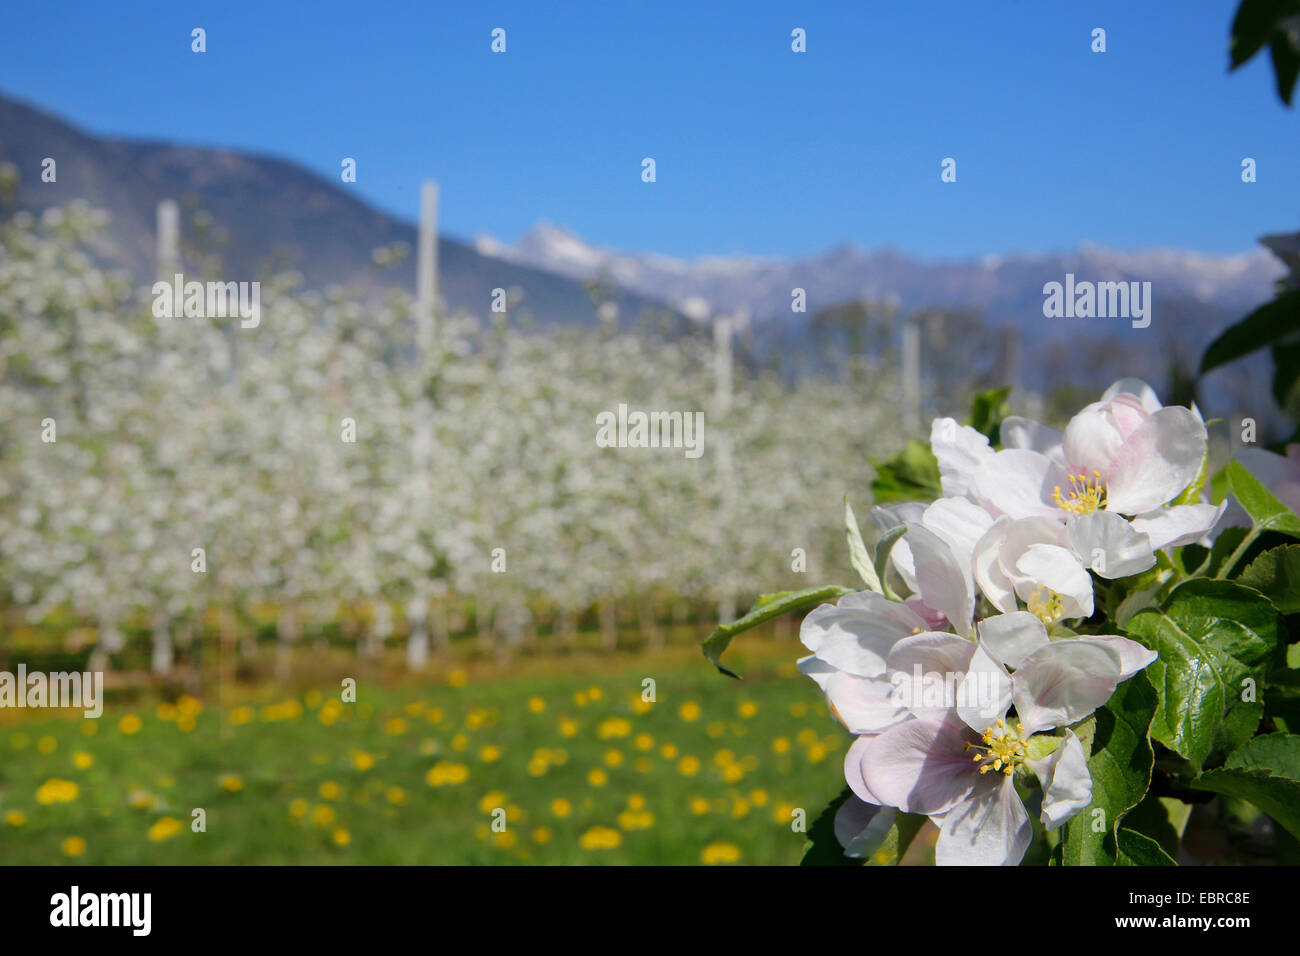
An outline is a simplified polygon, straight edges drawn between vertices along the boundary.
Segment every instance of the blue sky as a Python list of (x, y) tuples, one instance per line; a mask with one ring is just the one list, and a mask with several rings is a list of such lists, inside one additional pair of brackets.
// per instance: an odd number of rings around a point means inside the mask
[[(0, 90), (51, 110), (94, 132), (229, 147), (289, 158), (336, 180), (343, 156), (358, 160), (357, 192), (386, 211), (413, 218), (422, 176), (441, 181), (443, 231), (467, 237), (483, 232), (511, 241), (540, 219), (562, 224), (598, 244), (684, 256), (708, 254), (810, 255), (843, 241), (943, 258), (1068, 249), (1088, 240), (1127, 250), (1160, 245), (1222, 253), (1248, 249), (1260, 234), (1300, 226), (1300, 115), (1277, 101), (1266, 55), (1232, 76), (1227, 73), (1227, 34), (1237, 0), (1059, 3), (1006, 0), (948, 2), (704, 3), (628, 0), (585, 3), (381, 2), (74, 3), (45, 0), (11, 10), (0, 38)], [(189, 32), (204, 26), (209, 51), (191, 54)], [(1257, 159), (1259, 182), (1240, 182), (1241, 159)], [(940, 160), (956, 158), (958, 182), (940, 183)], [(808, 53), (790, 52), (792, 28), (807, 30)], [(1107, 53), (1090, 52), (1092, 28), (1107, 29)], [(490, 31), (507, 30), (507, 53), (490, 53)], [(658, 182), (641, 182), (641, 159), (656, 159)]]

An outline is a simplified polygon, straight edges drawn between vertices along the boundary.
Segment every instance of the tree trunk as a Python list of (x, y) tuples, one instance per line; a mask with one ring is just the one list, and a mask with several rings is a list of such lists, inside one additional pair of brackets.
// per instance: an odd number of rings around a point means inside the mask
[(174, 663), (174, 650), (170, 630), (171, 622), (167, 615), (159, 613), (154, 616), (151, 664), (151, 671), (155, 676), (166, 677), (171, 673)]
[(602, 647), (607, 650), (615, 650), (618, 642), (618, 625), (617, 606), (611, 598), (600, 603), (599, 618)]

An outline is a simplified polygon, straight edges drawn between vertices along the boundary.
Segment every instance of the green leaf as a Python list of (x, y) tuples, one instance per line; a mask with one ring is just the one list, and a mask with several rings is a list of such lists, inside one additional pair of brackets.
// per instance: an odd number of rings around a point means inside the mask
[(1275, 30), (1280, 11), (1276, 0), (1242, 0), (1234, 17), (1230, 37), (1230, 69), (1235, 70), (1249, 60), (1269, 41)]
[(850, 562), (869, 589), (878, 593), (883, 593), (882, 579), (872, 561), (864, 542), (846, 493), (844, 499), (846, 533), (850, 555)]
[(874, 569), (885, 590), (885, 594), (892, 599), (896, 598), (889, 586), (887, 562), (894, 545), (907, 531), (906, 525), (898, 525), (884, 532), (877, 541), (874, 559)]
[(1274, 363), (1273, 396), (1278, 406), (1291, 418), (1300, 418), (1300, 344), (1276, 343), (1271, 350)]
[(977, 394), (973, 400), (971, 416), (967, 424), (983, 434), (996, 449), (1000, 443), (1000, 423), (1011, 412), (1007, 399), (1012, 390), (1011, 385)]
[(1172, 501), (1171, 505), (1183, 505), (1200, 503), (1208, 476), (1209, 454), (1209, 446), (1208, 441), (1197, 474), (1191, 483)]
[(1202, 357), (1200, 372), (1203, 375), (1214, 369), (1276, 342), (1300, 329), (1300, 290), (1291, 290), (1281, 294), (1226, 330), (1208, 346)]
[(1251, 737), (1264, 712), (1259, 700), (1242, 701), (1242, 691), (1247, 677), (1262, 684), (1279, 636), (1279, 617), (1269, 601), (1257, 592), (1234, 582), (1197, 578), (1176, 586), (1162, 609), (1144, 609), (1127, 624), (1126, 634), (1160, 655), (1145, 671), (1160, 694), (1160, 705), (1151, 724), (1151, 736), (1200, 768), (1214, 749), (1231, 749)]
[(1265, 595), (1283, 615), (1300, 613), (1300, 545), (1285, 545), (1270, 550), (1258, 556), (1236, 580), (1240, 584), (1251, 587)]
[(702, 643), (702, 650), (707, 659), (724, 675), (739, 678), (737, 674), (722, 665), (719, 659), (734, 636), (788, 612), (804, 610), (836, 599), (846, 594), (853, 593), (854, 589), (830, 585), (794, 591), (783, 591), (762, 595), (755, 604), (744, 616), (733, 622), (719, 626)]
[(1287, 106), (1291, 105), (1297, 78), (1300, 74), (1300, 53), (1285, 34), (1277, 33), (1272, 39), (1270, 48), (1278, 95)]
[(872, 459), (876, 475), (871, 486), (874, 502), (931, 500), (942, 495), (937, 461), (927, 444), (910, 439), (899, 452), (883, 463)]
[(1230, 755), (1222, 768), (1206, 772), (1189, 783), (1191, 787), (1245, 800), (1262, 810), (1293, 835), (1300, 838), (1300, 735), (1276, 733), (1254, 738)]
[(1128, 866), (1177, 866), (1176, 862), (1163, 850), (1158, 842), (1145, 835), (1133, 830), (1121, 828), (1117, 835), (1117, 865)]
[(1278, 499), (1253, 475), (1239, 461), (1232, 461), (1226, 470), (1231, 491), (1254, 522), (1255, 529), (1262, 531), (1274, 531), (1300, 538), (1300, 517)]
[(927, 821), (926, 817), (921, 815), (899, 812), (880, 845), (865, 862), (867, 866), (898, 865)]
[(1075, 731), (1089, 754), (1088, 767), (1092, 782), (1092, 802), (1067, 823), (1060, 861), (1063, 865), (1113, 865), (1116, 861), (1115, 839), (1119, 824), (1127, 812), (1141, 802), (1149, 787), (1154, 759), (1149, 733), (1157, 705), (1157, 697), (1145, 675), (1140, 673), (1120, 686), (1109, 701)]

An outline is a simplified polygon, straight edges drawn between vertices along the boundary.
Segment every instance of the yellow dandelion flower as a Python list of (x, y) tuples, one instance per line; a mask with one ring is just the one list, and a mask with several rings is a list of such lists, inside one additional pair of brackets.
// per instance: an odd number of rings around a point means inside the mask
[(570, 718), (565, 717), (561, 719), (558, 726), (561, 736), (567, 738), (572, 738), (578, 733), (579, 729), (578, 723)]
[(340, 827), (333, 830), (331, 836), (332, 842), (336, 845), (341, 847), (346, 846), (351, 842), (351, 836), (349, 831), (345, 828)]
[(710, 808), (709, 800), (703, 797), (697, 796), (691, 799), (689, 805), (690, 811), (693, 815), (700, 816), (707, 814)]
[(462, 733), (458, 733), (452, 738), (451, 745), (452, 749), (459, 752), (465, 751), (469, 745), (469, 740), (468, 736)]
[(552, 838), (552, 831), (547, 826), (538, 826), (532, 830), (531, 837), (534, 843), (541, 845), (549, 843)]
[(708, 736), (715, 739), (724, 736), (726, 729), (726, 725), (720, 721), (714, 721), (709, 724), (706, 729)]
[(385, 731), (388, 735), (397, 736), (405, 733), (408, 727), (408, 721), (401, 717), (393, 717), (386, 722)]
[(479, 757), (483, 762), (490, 763), (497, 761), (500, 757), (502, 752), (498, 746), (494, 745), (484, 745), (479, 752)]
[(682, 720), (688, 722), (693, 722), (699, 718), (701, 714), (701, 709), (698, 704), (693, 701), (688, 701), (679, 706), (679, 715)]
[(597, 737), (603, 740), (627, 737), (631, 732), (632, 725), (627, 719), (616, 716), (605, 718), (597, 727)]
[(677, 746), (668, 742), (661, 746), (660, 752), (662, 757), (669, 760), (675, 759), (679, 752)]
[(156, 821), (149, 829), (147, 835), (150, 842), (161, 842), (179, 834), (183, 829), (180, 821), (172, 817), (165, 816)]
[(57, 750), (58, 744), (57, 739), (51, 736), (42, 736), (38, 741), (37, 748), (40, 753), (44, 755), (48, 755), (52, 754)]
[(43, 783), (36, 791), (36, 801), (42, 805), (70, 802), (79, 796), (79, 787), (75, 782), (52, 778)]
[(289, 812), (292, 817), (299, 819), (305, 816), (310, 808), (310, 804), (306, 799), (300, 798), (296, 798), (289, 803)]
[(353, 753), (352, 758), (352, 762), (353, 766), (356, 770), (364, 772), (373, 768), (375, 764), (375, 756), (365, 751), (358, 751)]
[(142, 728), (142, 723), (139, 717), (134, 714), (128, 714), (119, 719), (118, 728), (121, 733), (128, 735), (132, 735), (138, 732)]
[(528, 701), (527, 705), (530, 712), (534, 714), (538, 714), (543, 713), (546, 707), (546, 703), (544, 699), (538, 696), (533, 696)]
[(78, 836), (70, 836), (63, 840), (61, 844), (61, 849), (65, 856), (76, 857), (83, 855), (87, 848), (87, 844), (85, 840)]
[(612, 849), (618, 847), (622, 841), (622, 837), (618, 830), (597, 825), (586, 831), (580, 838), (580, 847), (586, 850), (597, 850)]
[(468, 671), (462, 668), (451, 670), (447, 676), (447, 682), (450, 686), (458, 688), (466, 685), (469, 681), (469, 676)]
[(623, 753), (616, 749), (610, 749), (605, 752), (603, 759), (606, 765), (612, 768), (619, 766), (623, 763), (624, 757)]
[(700, 766), (700, 761), (695, 756), (687, 755), (678, 762), (677, 768), (680, 773), (685, 776), (692, 776), (698, 773)]
[(319, 785), (319, 794), (321, 798), (330, 801), (336, 801), (340, 799), (341, 795), (341, 788), (339, 784), (333, 781), (325, 781)]
[(751, 791), (748, 797), (749, 801), (755, 806), (762, 807), (768, 803), (768, 794), (763, 788), (756, 788)]
[(237, 726), (241, 726), (253, 722), (256, 715), (254, 709), (248, 706), (241, 706), (234, 709), (231, 713), (231, 722)]
[(587, 779), (590, 786), (597, 787), (604, 786), (608, 781), (608, 776), (606, 772), (598, 768), (593, 768), (588, 772)]
[(711, 865), (737, 863), (741, 857), (741, 851), (736, 845), (724, 843), (714, 843), (707, 846), (701, 853), (701, 861), (705, 864)]
[(750, 719), (757, 715), (759, 709), (757, 703), (750, 701), (742, 701), (738, 707), (738, 713), (741, 718), (746, 719)]
[(771, 746), (773, 752), (780, 755), (789, 753), (792, 744), (788, 738), (782, 736), (774, 739)]
[(326, 827), (332, 824), (335, 819), (335, 812), (333, 808), (327, 805), (322, 804), (315, 807), (312, 813), (312, 822), (319, 827)]
[(426, 781), (431, 786), (457, 785), (465, 782), (469, 777), (469, 767), (463, 764), (446, 761), (437, 761), (426, 774)]
[(12, 827), (21, 827), (26, 823), (27, 819), (26, 815), (22, 812), (17, 810), (10, 810), (5, 815), (4, 819), (6, 824)]
[(552, 800), (550, 804), (550, 810), (553, 815), (558, 818), (566, 818), (572, 813), (572, 807), (571, 802), (562, 797), (557, 797)]
[(238, 774), (225, 774), (220, 779), (220, 786), (224, 789), (232, 793), (241, 791), (244, 787), (244, 781)]
[(94, 761), (93, 756), (87, 752), (80, 751), (74, 754), (73, 760), (74, 766), (80, 770), (85, 770), (91, 767)]

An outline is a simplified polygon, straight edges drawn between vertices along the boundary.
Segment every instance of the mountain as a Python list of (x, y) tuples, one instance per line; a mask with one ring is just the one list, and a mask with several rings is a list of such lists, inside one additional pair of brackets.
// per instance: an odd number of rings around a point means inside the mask
[(1263, 247), (1235, 255), (1214, 256), (1165, 248), (1128, 253), (1088, 244), (1073, 252), (1035, 255), (1016, 254), (965, 261), (922, 260), (890, 249), (869, 252), (849, 243), (837, 246), (820, 256), (789, 260), (743, 256), (703, 257), (689, 261), (653, 254), (617, 251), (590, 244), (569, 230), (542, 222), (510, 246), (485, 235), (476, 239), (476, 248), (485, 255), (579, 279), (605, 276), (617, 286), (665, 299), (687, 314), (747, 313), (757, 322), (774, 319), (790, 322), (792, 288), (806, 289), (809, 315), (822, 308), (857, 299), (879, 300), (895, 295), (903, 309), (975, 308), (996, 325), (1007, 321), (1030, 331), (1044, 331), (1042, 286), (1049, 281), (1063, 282), (1067, 273), (1092, 282), (1151, 281), (1154, 302), (1197, 303), (1209, 311), (1238, 314), (1271, 297), (1274, 282), (1286, 271), (1276, 257)]
[[(182, 201), (184, 241), (195, 237), (183, 210), (201, 211), (211, 218), (214, 236), (221, 236), (222, 276), (236, 280), (257, 278), (269, 263), (298, 269), (309, 289), (349, 283), (368, 290), (394, 286), (415, 289), (414, 255), (382, 271), (372, 261), (372, 251), (401, 242), (415, 250), (417, 227), (371, 208), (340, 182), (332, 182), (288, 161), (232, 151), (97, 137), (28, 105), (0, 96), (0, 163), (14, 163), (20, 176), (16, 207), (36, 212), (81, 198), (111, 214), (108, 229), (94, 247), (105, 264), (126, 269), (141, 283), (154, 279), (156, 205), (165, 197)], [(486, 315), (494, 288), (517, 289), (524, 293), (520, 308), (542, 323), (595, 323), (595, 308), (581, 282), (552, 271), (481, 254), (472, 245), (447, 237), (439, 237), (440, 292), (448, 307)], [(621, 313), (628, 316), (663, 307), (653, 296), (619, 291), (617, 299)], [(42, 161), (46, 156), (57, 160), (57, 182), (41, 182)]]

